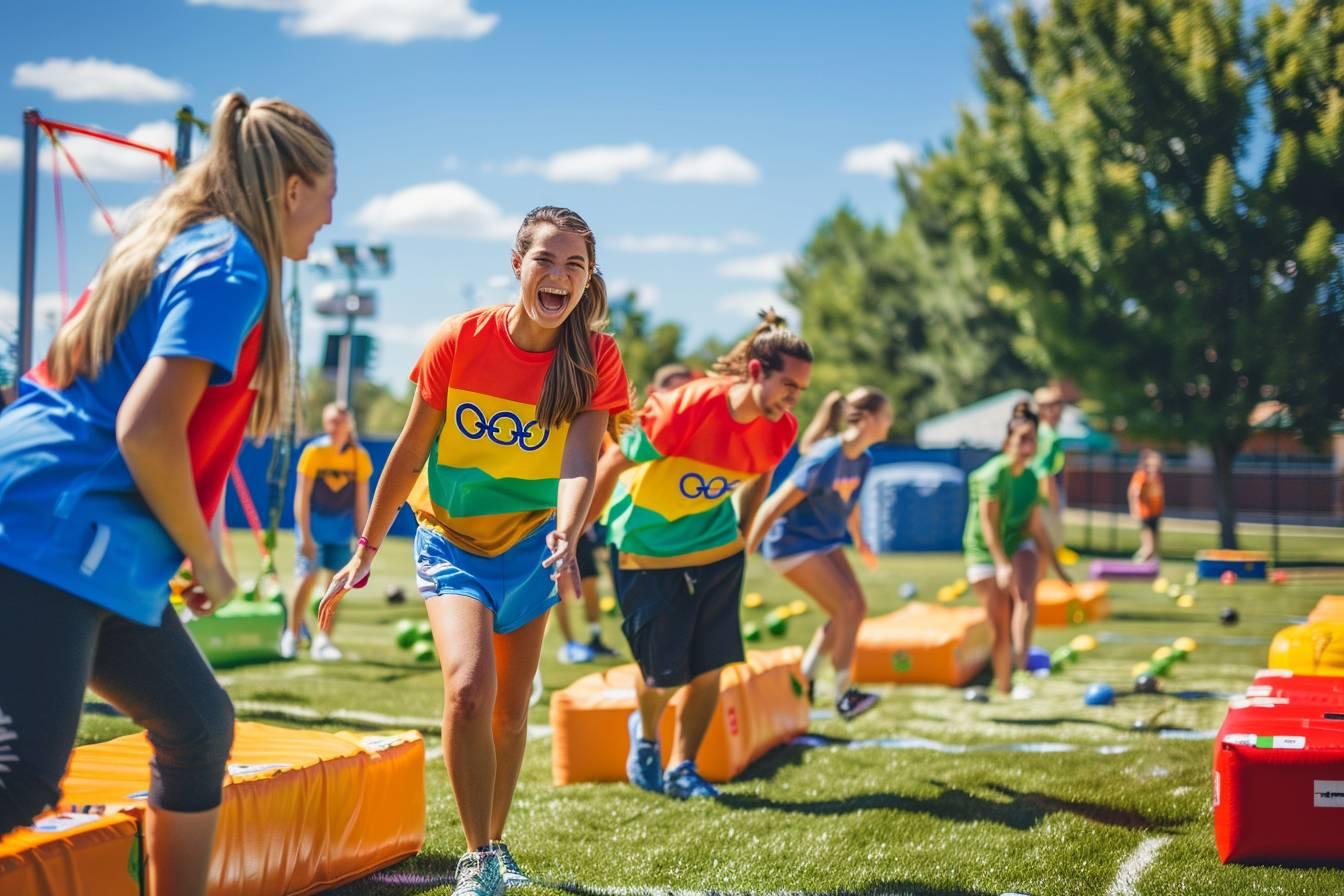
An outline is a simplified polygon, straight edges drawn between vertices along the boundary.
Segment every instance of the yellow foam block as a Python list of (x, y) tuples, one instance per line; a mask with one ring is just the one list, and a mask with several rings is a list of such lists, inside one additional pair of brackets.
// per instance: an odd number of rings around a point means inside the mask
[(985, 611), (978, 607), (948, 607), (922, 603), (912, 603), (895, 612), (864, 620), (858, 632), (853, 667), (854, 681), (866, 683), (888, 682), (960, 685), (976, 675), (988, 660), (992, 639)]
[[(788, 647), (771, 651), (749, 652), (746, 662), (727, 665), (721, 672), (719, 702), (696, 759), (700, 773), (710, 781), (730, 781), (766, 752), (808, 730), (809, 709), (800, 674), (801, 647)], [(550, 709), (553, 781), (558, 785), (589, 781), (624, 781), (629, 740), (627, 721), (635, 706), (635, 683), (639, 673), (637, 665), (629, 664), (585, 676), (552, 695)], [(684, 689), (672, 700), (658, 730), (665, 764), (670, 757), (676, 716), (686, 697)]]

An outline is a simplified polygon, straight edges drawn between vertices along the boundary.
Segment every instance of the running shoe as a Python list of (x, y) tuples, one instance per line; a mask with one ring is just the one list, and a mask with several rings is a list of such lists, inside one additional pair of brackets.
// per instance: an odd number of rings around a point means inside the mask
[(873, 693), (861, 691), (855, 688), (849, 688), (836, 703), (836, 712), (847, 721), (851, 721), (874, 707), (879, 701), (879, 696)]
[(311, 646), (311, 656), (313, 660), (321, 662), (339, 661), (343, 658), (343, 654), (324, 632), (319, 632), (313, 639)]
[(297, 640), (294, 634), (287, 627), (281, 636), (279, 646), (279, 651), (281, 658), (287, 660), (295, 658), (297, 653)]
[(561, 646), (556, 657), (561, 664), (580, 664), (592, 662), (594, 658), (592, 651), (585, 645), (578, 642), (570, 641)]
[(593, 657), (607, 658), (618, 657), (619, 655), (618, 651), (606, 645), (601, 639), (600, 635), (594, 635), (586, 645)]
[(629, 716), (628, 727), (631, 745), (626, 764), (627, 780), (639, 788), (654, 793), (664, 793), (664, 778), (661, 767), (661, 752), (657, 740), (647, 740), (641, 737), (639, 712), (636, 710)]
[(686, 760), (667, 771), (664, 777), (664, 786), (663, 791), (666, 795), (675, 799), (714, 798), (719, 796), (719, 792), (701, 776), (692, 760)]
[(501, 841), (491, 842), (491, 849), (497, 857), (506, 889), (517, 886), (531, 885), (533, 882), (519, 866), (505, 843)]
[(505, 890), (505, 884), (498, 855), (490, 849), (465, 853), (457, 864), (454, 889), (451, 896), (502, 896)]

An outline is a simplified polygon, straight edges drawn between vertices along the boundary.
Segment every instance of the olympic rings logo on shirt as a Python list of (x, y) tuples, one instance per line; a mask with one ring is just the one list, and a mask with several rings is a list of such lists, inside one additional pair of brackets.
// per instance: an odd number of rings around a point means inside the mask
[[(525, 424), (519, 416), (509, 411), (500, 411), (487, 418), (484, 412), (477, 406), (469, 402), (464, 402), (458, 406), (455, 416), (455, 422), (460, 432), (469, 439), (476, 440), (486, 437), (496, 444), (503, 446), (517, 445), (523, 450), (529, 452), (536, 451), (545, 445), (549, 437), (550, 430), (541, 426), (536, 419)], [(535, 436), (540, 429), (540, 438)]]
[(721, 476), (715, 476), (707, 480), (698, 473), (691, 472), (682, 476), (679, 482), (679, 489), (686, 498), (704, 498), (713, 500), (721, 497), (739, 485), (739, 481), (730, 481)]

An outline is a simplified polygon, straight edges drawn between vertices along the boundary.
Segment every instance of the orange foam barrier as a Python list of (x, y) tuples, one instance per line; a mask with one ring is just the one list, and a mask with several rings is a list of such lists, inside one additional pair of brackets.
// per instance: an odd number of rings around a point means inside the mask
[[(696, 759), (700, 773), (710, 781), (730, 781), (768, 751), (807, 731), (810, 713), (800, 674), (801, 647), (789, 647), (771, 651), (749, 651), (746, 662), (726, 666), (721, 672), (719, 702)], [(583, 782), (625, 781), (625, 761), (629, 749), (628, 718), (636, 706), (635, 686), (639, 673), (637, 665), (627, 664), (585, 676), (552, 695), (550, 706), (553, 783), (560, 785)], [(659, 734), (665, 765), (670, 757), (676, 715), (685, 701), (684, 689), (673, 698), (660, 723)]]
[(1111, 610), (1109, 600), (1109, 583), (1097, 580), (1079, 582), (1072, 585), (1057, 579), (1044, 579), (1038, 583), (1036, 594), (1037, 613), (1036, 625), (1046, 627), (1055, 627), (1080, 624), (1109, 617)]
[(1308, 622), (1339, 622), (1344, 623), (1344, 595), (1324, 595), (1319, 601), (1308, 617)]
[(1344, 620), (1336, 622), (1318, 621), (1284, 628), (1275, 635), (1268, 652), (1268, 668), (1273, 669), (1286, 669), (1299, 674), (1322, 676), (1344, 676)]
[(864, 620), (858, 633), (852, 670), (855, 682), (868, 683), (886, 682), (961, 685), (975, 676), (989, 659), (992, 641), (991, 631), (984, 610), (978, 607), (947, 607), (924, 603), (910, 603), (898, 611)]
[[(425, 838), (424, 743), (416, 731), (379, 736), (344, 732), (338, 734), (241, 722), (236, 727), (210, 871), (210, 895), (313, 894), (362, 877), (418, 852)], [(144, 814), (151, 749), (143, 733), (75, 749), (62, 785), (64, 808), (75, 812), (122, 812), (138, 821)], [(51, 893), (77, 893), (81, 890), (57, 890)]]
[(14, 896), (141, 896), (139, 823), (136, 817), (121, 813), (102, 815), (75, 813), (53, 813), (39, 818), (33, 827), (18, 830), (0, 840), (0, 893)]

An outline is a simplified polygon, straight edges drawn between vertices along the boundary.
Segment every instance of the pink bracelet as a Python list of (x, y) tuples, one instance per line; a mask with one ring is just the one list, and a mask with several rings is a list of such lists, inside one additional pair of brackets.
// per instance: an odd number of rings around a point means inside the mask
[(361, 535), (356, 542), (359, 547), (364, 547), (373, 553), (377, 552), (378, 548), (370, 544), (366, 538)]

